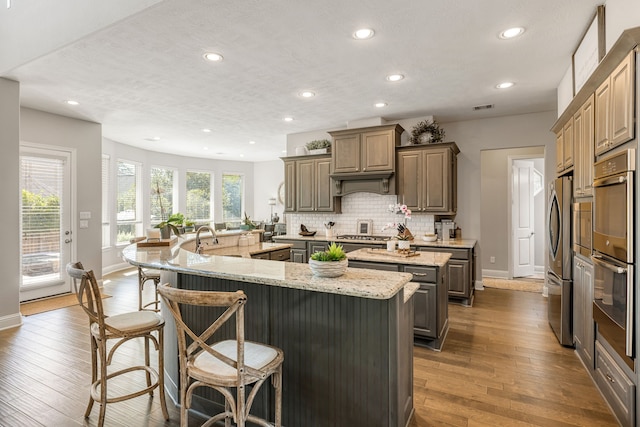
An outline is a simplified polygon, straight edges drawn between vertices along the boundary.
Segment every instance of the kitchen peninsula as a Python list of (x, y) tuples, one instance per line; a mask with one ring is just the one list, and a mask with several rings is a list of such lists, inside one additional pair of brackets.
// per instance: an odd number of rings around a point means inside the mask
[[(412, 297), (418, 286), (411, 282), (411, 274), (347, 268), (347, 273), (338, 278), (319, 278), (312, 275), (307, 265), (239, 257), (197, 254), (178, 245), (168, 248), (138, 248), (134, 243), (123, 250), (123, 258), (131, 264), (161, 270), (162, 280), (180, 288), (227, 291), (243, 290), (248, 296), (245, 317), (246, 339), (270, 344), (283, 349), (285, 354), (283, 377), (283, 426), (315, 425), (350, 426), (407, 426), (413, 412), (413, 310)], [(165, 367), (170, 395), (177, 400), (178, 378), (177, 344), (171, 320), (167, 319), (165, 337)], [(263, 387), (256, 398), (251, 412), (272, 420), (273, 395), (271, 387)], [(193, 308), (183, 312), (188, 322), (196, 328), (206, 328), (216, 317), (212, 309)], [(194, 397), (194, 409), (210, 414), (223, 401), (208, 389)]]

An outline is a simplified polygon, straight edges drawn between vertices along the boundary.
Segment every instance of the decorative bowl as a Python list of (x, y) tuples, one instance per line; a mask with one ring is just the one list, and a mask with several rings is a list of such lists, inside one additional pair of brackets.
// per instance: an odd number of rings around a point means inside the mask
[(348, 258), (340, 261), (317, 261), (309, 258), (309, 265), (313, 275), (319, 277), (338, 277), (344, 274), (348, 265)]
[(422, 239), (427, 242), (433, 242), (437, 240), (437, 235), (435, 234), (425, 234)]

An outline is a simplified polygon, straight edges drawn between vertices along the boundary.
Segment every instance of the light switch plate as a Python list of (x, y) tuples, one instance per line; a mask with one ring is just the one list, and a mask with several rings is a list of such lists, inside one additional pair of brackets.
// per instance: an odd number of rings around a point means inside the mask
[(89, 228), (89, 221), (87, 220), (80, 220), (79, 223), (79, 228), (81, 229), (85, 229)]
[(91, 212), (89, 211), (84, 211), (79, 213), (79, 216), (81, 220), (86, 220), (91, 219)]

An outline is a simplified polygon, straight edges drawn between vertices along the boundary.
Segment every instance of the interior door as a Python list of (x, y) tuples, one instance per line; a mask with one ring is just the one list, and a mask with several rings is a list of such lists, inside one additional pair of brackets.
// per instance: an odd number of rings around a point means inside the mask
[(534, 236), (535, 219), (534, 210), (534, 190), (533, 185), (534, 165), (533, 161), (525, 160), (514, 160), (512, 168), (512, 230), (513, 242), (512, 246), (513, 250), (513, 277), (529, 276), (534, 274), (535, 255)]
[(20, 215), (21, 225), (21, 256), (20, 301), (25, 301), (70, 292), (71, 282), (65, 271), (66, 264), (70, 261), (71, 243), (72, 243), (70, 197), (71, 191), (71, 152), (46, 149), (28, 146), (20, 146), (20, 171), (21, 201)]

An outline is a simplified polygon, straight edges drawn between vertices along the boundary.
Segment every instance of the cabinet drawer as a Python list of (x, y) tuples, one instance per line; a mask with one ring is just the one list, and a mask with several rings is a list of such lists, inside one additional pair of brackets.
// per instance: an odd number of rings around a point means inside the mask
[(396, 264), (391, 264), (372, 262), (360, 261), (348, 260), (348, 267), (353, 268), (361, 268), (378, 270), (399, 272), (399, 266)]
[(419, 247), (420, 251), (432, 252), (451, 253), (451, 259), (455, 259), (466, 260), (470, 259), (470, 250), (466, 249), (454, 249), (443, 247)]
[(307, 247), (307, 241), (303, 240), (295, 240), (279, 239), (275, 239), (273, 240), (279, 243), (289, 244), (293, 245), (291, 249), (302, 249), (306, 251)]
[(269, 260), (270, 258), (269, 253), (267, 252), (263, 253), (253, 254), (251, 256), (252, 259), (264, 259)]
[(618, 366), (614, 360), (600, 343), (597, 340), (595, 344), (596, 352), (596, 359), (595, 380), (600, 390), (623, 426), (629, 426), (633, 425), (635, 418), (635, 386), (623, 371)]
[(270, 252), (268, 255), (269, 255), (269, 259), (279, 261), (286, 261), (290, 259), (290, 249), (286, 248), (288, 249), (282, 249)]
[(437, 268), (433, 267), (407, 266), (404, 266), (404, 272), (413, 274), (413, 282), (430, 283), (437, 283)]

